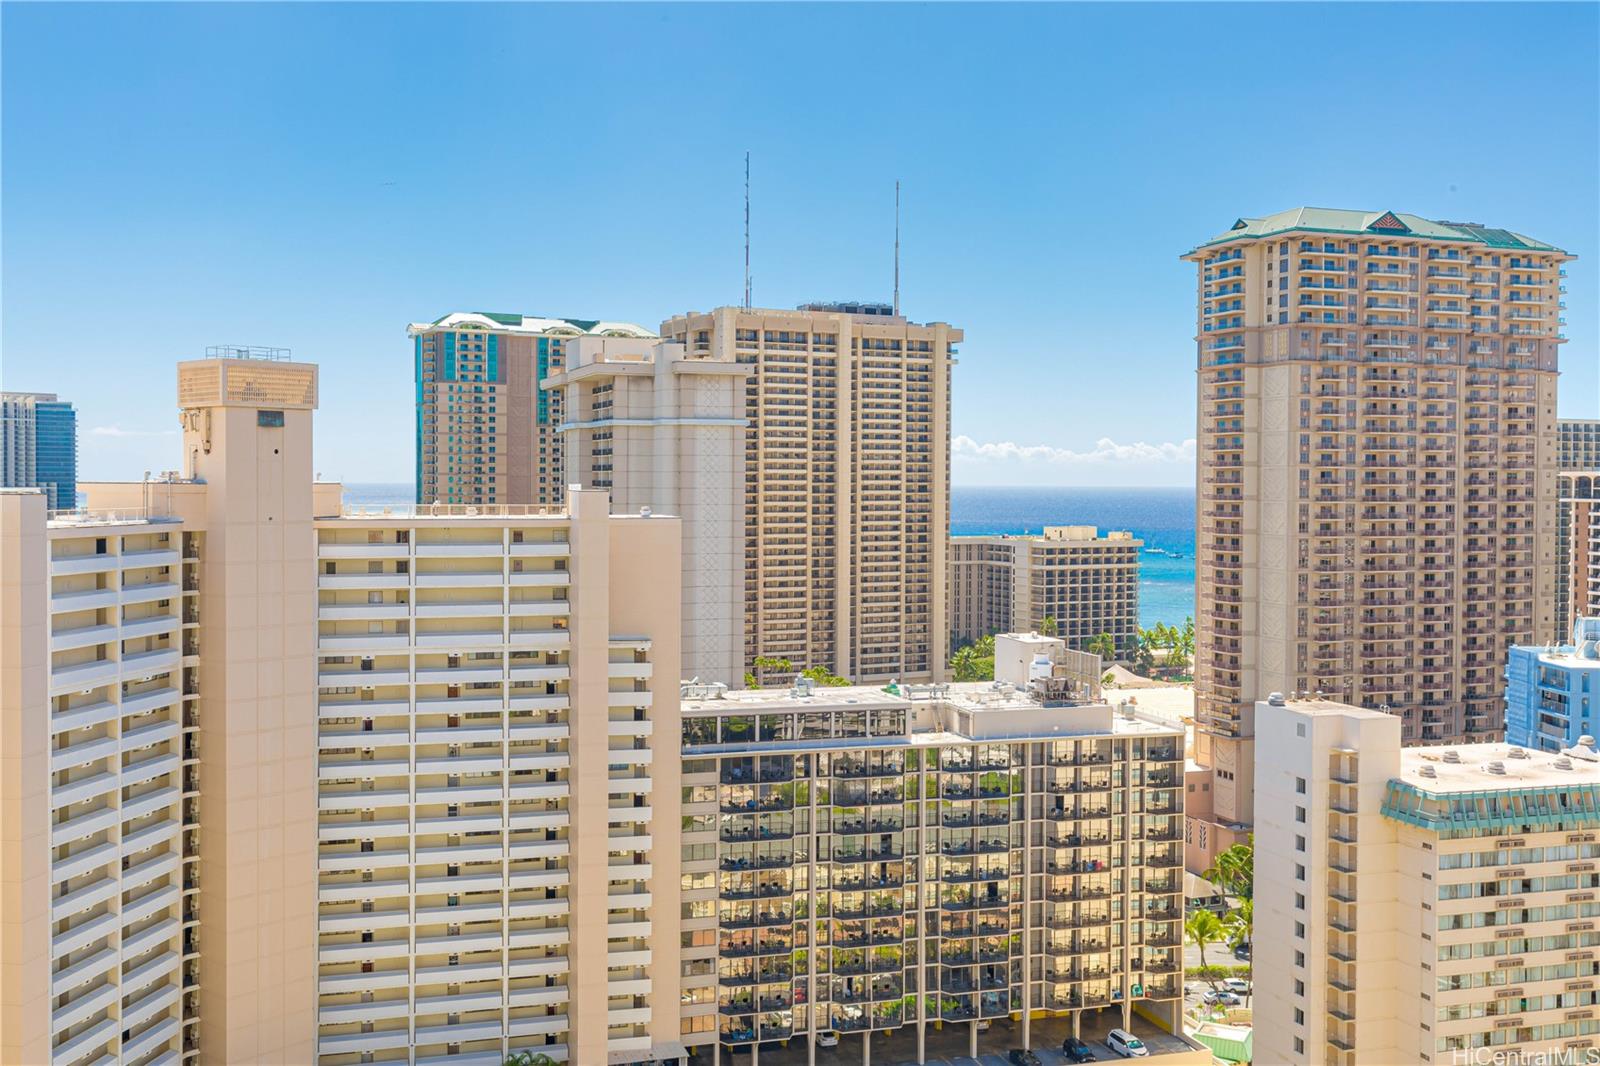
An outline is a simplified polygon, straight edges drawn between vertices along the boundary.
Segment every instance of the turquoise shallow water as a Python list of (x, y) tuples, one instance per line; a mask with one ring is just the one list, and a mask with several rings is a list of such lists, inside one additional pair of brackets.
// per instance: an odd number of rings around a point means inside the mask
[[(955, 486), (952, 491), (951, 531), (953, 535), (1038, 532), (1046, 525), (1096, 525), (1102, 530), (1128, 530), (1146, 542), (1141, 558), (1140, 625), (1148, 628), (1158, 621), (1176, 625), (1194, 614), (1195, 490), (1188, 488), (1003, 488)], [(1153, 547), (1167, 554), (1150, 552)]]
[[(1159, 621), (1177, 625), (1194, 612), (1195, 493), (1193, 489), (1042, 488), (1003, 488), (955, 486), (952, 491), (952, 534), (1039, 532), (1044, 525), (1096, 525), (1102, 530), (1128, 530), (1144, 540), (1146, 551), (1141, 557), (1140, 625), (1148, 627)], [(346, 484), (347, 504), (391, 505), (413, 503), (413, 488), (408, 484)], [(1173, 554), (1155, 554), (1151, 547)]]

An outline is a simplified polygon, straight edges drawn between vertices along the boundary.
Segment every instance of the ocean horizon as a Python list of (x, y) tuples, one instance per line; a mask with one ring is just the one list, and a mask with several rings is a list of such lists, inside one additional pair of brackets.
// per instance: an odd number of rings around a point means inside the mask
[[(1175, 626), (1194, 614), (1196, 489), (1192, 488), (1017, 487), (953, 485), (951, 501), (951, 534), (958, 535), (1039, 533), (1045, 525), (1093, 525), (1101, 531), (1126, 530), (1145, 542), (1141, 552), (1139, 625), (1148, 628), (1159, 622)], [(393, 506), (414, 503), (414, 489), (410, 483), (346, 483), (345, 502), (352, 505)]]

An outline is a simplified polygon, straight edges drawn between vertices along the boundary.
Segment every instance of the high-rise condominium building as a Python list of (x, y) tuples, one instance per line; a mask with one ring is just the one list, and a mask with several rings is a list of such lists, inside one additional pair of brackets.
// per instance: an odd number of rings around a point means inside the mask
[(59, 400), (54, 393), (0, 392), (0, 487), (37, 487), (46, 491), (51, 509), (68, 510), (76, 506), (77, 440), (76, 435), (76, 412), (69, 402)]
[(813, 305), (794, 310), (725, 308), (679, 316), (662, 323), (661, 336), (684, 345), (688, 357), (749, 365), (746, 400), (744, 627), (746, 662), (761, 656), (787, 659), (798, 667), (822, 667), (857, 681), (941, 678), (948, 655), (946, 585), (949, 506), (949, 398), (951, 366), (963, 332), (944, 323), (914, 324), (882, 305)]
[(1572, 624), (1569, 643), (1540, 646), (1515, 646), (1510, 649), (1506, 673), (1505, 740), (1511, 744), (1553, 752), (1579, 743), (1582, 738), (1600, 735), (1600, 618), (1579, 618)]
[(563, 345), (571, 338), (592, 335), (651, 338), (649, 330), (627, 323), (492, 313), (454, 312), (431, 322), (412, 323), (407, 331), (414, 341), (416, 396), (416, 490), (419, 503), (470, 504), (557, 504), (563, 495), (559, 396), (541, 387), (541, 381), (564, 365)]
[(1559, 419), (1558, 424), (1558, 469), (1556, 534), (1555, 639), (1562, 639), (1570, 632), (1575, 617), (1600, 614), (1600, 419)]
[(714, 1062), (761, 1042), (803, 1040), (814, 1062), (817, 1036), (831, 1032), (862, 1045), (862, 1060), (924, 1061), (932, 1028), (961, 1026), (975, 1057), (980, 1024), (1013, 1016), (1012, 1042), (1041, 1047), (1040, 1019), (1070, 1017), (1071, 1029), (1099, 1039), (1111, 1027), (1129, 1025), (1135, 1007), (1174, 1033), (1181, 1031), (1183, 734), (1181, 725), (1115, 710), (1099, 698), (1097, 656), (1065, 650), (1061, 642), (1000, 637), (997, 674), (1012, 685), (959, 685), (776, 689), (726, 692), (715, 686), (689, 686), (682, 707), (684, 815), (683, 1028), (686, 1045), (715, 1044)]
[(952, 643), (966, 643), (994, 633), (1040, 631), (1048, 619), (1070, 648), (1081, 649), (1100, 634), (1109, 634), (1120, 651), (1131, 652), (1137, 640), (1139, 555), (1143, 542), (1127, 532), (1108, 532), (1103, 538), (1093, 526), (1050, 526), (1039, 535), (956, 536), (950, 539), (950, 630)]
[(1555, 571), (1555, 412), (1561, 264), (1572, 257), (1552, 246), (1499, 228), (1428, 220), (1407, 214), (1301, 208), (1262, 218), (1246, 218), (1183, 256), (1197, 266), (1198, 415), (1197, 620), (1197, 755), (1216, 772), (1212, 797), (1220, 820), (1248, 824), (1251, 811), (1248, 707), (1268, 691), (1320, 693), (1401, 716), (1405, 740), (1420, 743), (1498, 736), (1505, 648), (1552, 632)]
[(1322, 1064), (1589, 1061), (1600, 1045), (1600, 862), (1600, 754), (1591, 746), (1555, 754), (1489, 743), (1401, 748), (1403, 721), (1394, 715), (1322, 701), (1286, 700), (1257, 709), (1254, 1009), (1256, 1062)]
[(184, 476), (155, 483), (85, 484), (90, 510), (50, 521), (39, 491), (0, 492), (0, 721), (0, 777), (9, 810), (0, 837), (11, 885), (0, 908), (0, 1061), (31, 1063), (214, 1061), (342, 1066), (365, 1061), (494, 1065), (522, 1048), (574, 1063), (671, 1061), (679, 1057), (678, 521), (660, 517), (611, 518), (603, 492), (572, 492), (562, 508), (509, 505), (340, 513), (337, 486), (312, 486), (311, 433), (316, 367), (283, 361), (212, 359), (180, 364)]
[(1562, 418), (1557, 420), (1558, 438), (1558, 467), (1563, 470), (1600, 471), (1600, 419), (1586, 419)]
[(560, 428), (566, 482), (609, 491), (613, 513), (634, 513), (647, 510), (678, 516), (682, 524), (682, 675), (707, 682), (738, 683), (745, 672), (744, 641), (745, 381), (753, 369), (747, 364), (686, 356), (683, 344), (646, 339), (589, 336), (570, 340), (565, 344), (565, 368), (540, 383), (560, 396), (565, 418)]

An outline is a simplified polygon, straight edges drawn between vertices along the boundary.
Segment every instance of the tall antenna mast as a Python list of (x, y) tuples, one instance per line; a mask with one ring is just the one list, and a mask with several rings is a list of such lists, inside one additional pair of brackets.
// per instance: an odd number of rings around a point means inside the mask
[(897, 317), (900, 313), (900, 286), (899, 269), (900, 247), (900, 182), (897, 178), (895, 189), (895, 230), (893, 312)]
[(752, 305), (752, 289), (750, 269), (750, 154), (747, 149), (745, 161), (744, 246), (744, 309), (749, 310)]

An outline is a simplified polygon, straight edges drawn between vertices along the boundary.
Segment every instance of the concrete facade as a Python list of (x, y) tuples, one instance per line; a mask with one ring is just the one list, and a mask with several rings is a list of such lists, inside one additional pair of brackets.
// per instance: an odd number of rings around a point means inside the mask
[(1081, 649), (1101, 633), (1111, 634), (1120, 653), (1131, 654), (1137, 644), (1139, 564), (1143, 542), (1127, 532), (1108, 531), (1102, 538), (1093, 526), (1052, 526), (1036, 536), (955, 536), (950, 540), (949, 627), (953, 646), (998, 633), (1039, 631), (1047, 618), (1055, 621), (1055, 632), (1075, 649)]
[(1584, 1061), (1600, 1043), (1600, 948), (1596, 829), (1600, 824), (1600, 753), (1589, 747), (1552, 755), (1495, 743), (1401, 749), (1401, 722), (1392, 715), (1323, 701), (1290, 701), (1258, 708), (1258, 807), (1255, 882), (1255, 1056), (1264, 1063), (1364, 1063), (1502, 1061)]
[(677, 316), (661, 324), (661, 336), (685, 347), (687, 358), (743, 364), (752, 370), (746, 386), (744, 593), (745, 663), (761, 656), (788, 659), (798, 668), (821, 667), (859, 682), (942, 678), (948, 660), (949, 418), (950, 372), (962, 332), (944, 323), (916, 324), (882, 306), (809, 305), (799, 310), (723, 308)]
[(1120, 1008), (1125, 1025), (1135, 1009), (1173, 1031), (1181, 1030), (1183, 738), (1180, 726), (1111, 707), (1099, 698), (1097, 671), (1075, 676), (1070, 663), (988, 684), (725, 691), (713, 686), (686, 686), (682, 710), (684, 777), (684, 1042), (713, 1045), (713, 1063), (779, 1040), (800, 1041), (814, 1063), (819, 1034), (910, 1033), (921, 1062), (932, 1026), (960, 1027), (976, 1056), (977, 1028), (985, 1019), (1015, 1017), (1023, 1046), (1040, 1046), (1029, 1027), (1043, 1017), (1078, 1018), (1103, 1007)]
[(647, 511), (678, 516), (682, 524), (682, 676), (734, 685), (745, 672), (744, 641), (745, 383), (751, 372), (749, 365), (702, 358), (689, 359), (681, 344), (636, 338), (580, 337), (565, 343), (565, 369), (542, 381), (541, 387), (560, 394), (564, 418), (560, 426), (566, 483), (609, 491), (613, 513), (631, 514)]
[(1552, 633), (1555, 592), (1556, 381), (1563, 250), (1509, 231), (1401, 214), (1301, 208), (1262, 218), (1247, 218), (1183, 256), (1196, 266), (1198, 421), (1196, 755), (1206, 765), (1232, 767), (1238, 787), (1213, 789), (1218, 817), (1248, 826), (1254, 813), (1246, 769), (1257, 762), (1241, 721), (1266, 692), (1312, 693), (1397, 714), (1408, 744), (1498, 737), (1505, 649)]
[(565, 366), (564, 346), (570, 339), (589, 335), (650, 338), (650, 331), (630, 323), (477, 312), (453, 312), (433, 321), (412, 323), (406, 331), (413, 340), (416, 393), (415, 480), (418, 503), (544, 505), (560, 503), (564, 489), (559, 394), (543, 388), (541, 380)]
[(311, 453), (316, 367), (272, 359), (217, 358), (179, 364), (183, 471), (155, 483), (87, 483), (88, 509), (52, 518), (39, 490), (0, 491), (0, 1055), (5, 1062), (449, 1062), (454, 1066), (498, 1066), (510, 1052), (529, 1048), (561, 1061), (626, 1063), (679, 1057), (679, 760), (653, 756), (677, 740), (680, 523), (672, 517), (610, 517), (604, 492), (574, 490), (563, 507), (493, 505), (342, 512), (338, 485), (312, 485)]

